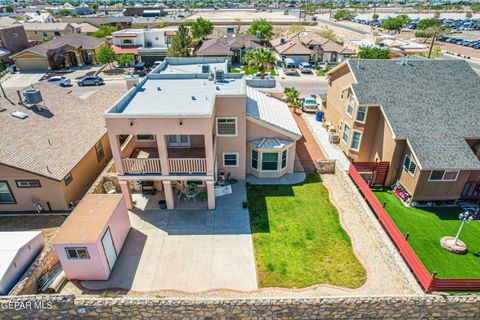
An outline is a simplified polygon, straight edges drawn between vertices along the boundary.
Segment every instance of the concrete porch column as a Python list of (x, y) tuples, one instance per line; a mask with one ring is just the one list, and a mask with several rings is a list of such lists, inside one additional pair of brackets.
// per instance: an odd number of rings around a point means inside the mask
[(167, 205), (167, 209), (174, 209), (174, 196), (173, 192), (172, 183), (171, 181), (163, 181), (164, 190), (166, 205)]
[(212, 210), (215, 209), (215, 202), (214, 185), (214, 181), (206, 181), (208, 204), (208, 209)]
[(112, 152), (112, 156), (114, 160), (116, 171), (118, 175), (124, 175), (124, 170), (122, 162), (121, 147), (119, 141), (118, 136), (114, 134), (108, 134), (109, 141), (110, 143), (110, 147)]
[(214, 155), (213, 138), (211, 133), (204, 135), (205, 151), (206, 161), (207, 171), (207, 175), (214, 175), (214, 159), (216, 155)]
[(83, 57), (81, 57), (81, 55), (77, 52), (74, 54), (76, 55), (77, 63), (78, 67), (83, 67)]
[(126, 203), (127, 209), (131, 209), (133, 208), (133, 204), (132, 197), (130, 191), (128, 187), (128, 181), (119, 181), (120, 187)]
[(164, 135), (159, 135), (157, 134), (156, 136), (158, 151), (161, 167), (161, 174), (163, 175), (167, 175), (171, 172), (169, 170), (168, 159), (168, 152), (166, 143)]

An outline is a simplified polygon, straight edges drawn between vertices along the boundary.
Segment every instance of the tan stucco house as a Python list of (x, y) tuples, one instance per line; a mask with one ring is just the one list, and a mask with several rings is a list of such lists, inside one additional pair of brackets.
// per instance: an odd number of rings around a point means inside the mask
[(329, 83), (325, 113), (326, 120), (330, 125), (330, 131), (336, 131), (340, 139), (339, 145), (364, 177), (373, 184), (389, 186), (396, 183), (409, 195), (409, 202), (445, 201), (452, 204), (459, 199), (480, 199), (480, 78), (465, 61), (429, 60), (417, 58), (407, 60), (347, 60), (330, 71), (328, 75)]
[(7, 98), (0, 98), (0, 130), (2, 150), (0, 154), (0, 212), (17, 212), (48, 211), (65, 212), (80, 199), (111, 158), (111, 152), (102, 114), (107, 107), (122, 95), (122, 91), (105, 90), (96, 92), (85, 100), (70, 95), (65, 89), (41, 81), (32, 87), (39, 90), (44, 101), (35, 106), (20, 101), (16, 92)]
[(296, 142), (302, 135), (285, 103), (247, 86), (243, 74), (228, 74), (228, 58), (167, 58), (155, 70), (150, 73), (104, 114), (118, 178), (128, 206), (132, 207), (132, 191), (138, 191), (139, 184), (154, 186), (167, 208), (172, 209), (183, 202), (178, 195), (186, 185), (193, 181), (204, 190), (209, 210), (215, 208), (215, 186), (222, 177), (229, 177), (242, 181), (249, 174), (259, 177), (274, 178), (294, 172)]
[(37, 43), (41, 43), (45, 39), (51, 40), (57, 37), (73, 34), (80, 34), (81, 32), (79, 27), (72, 25), (68, 23), (58, 22), (45, 22), (41, 23), (35, 22), (24, 22), (23, 25), (29, 41), (34, 44)]
[(95, 54), (103, 47), (108, 45), (105, 39), (101, 38), (96, 38), (80, 34), (71, 34), (55, 38), (45, 43), (26, 49), (11, 56), (16, 65), (18, 70), (22, 71), (37, 70), (51, 70), (52, 66), (48, 58), (48, 54), (49, 50), (59, 49), (63, 51), (65, 57), (63, 65), (64, 68), (79, 67), (86, 65), (97, 64)]

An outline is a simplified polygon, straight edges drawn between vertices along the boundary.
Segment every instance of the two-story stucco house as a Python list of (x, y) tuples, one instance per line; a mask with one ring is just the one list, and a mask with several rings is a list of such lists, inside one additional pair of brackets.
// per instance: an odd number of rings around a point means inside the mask
[(171, 42), (172, 38), (176, 33), (177, 28), (165, 28), (153, 29), (125, 29), (112, 33), (112, 47), (117, 54), (124, 54), (122, 53), (132, 54), (136, 56), (138, 60), (153, 65), (154, 61), (159, 61), (163, 60), (167, 53), (168, 47)]
[(215, 186), (220, 176), (243, 180), (248, 173), (260, 177), (277, 177), (293, 172), (294, 165), (296, 141), (301, 137), (301, 133), (285, 103), (247, 86), (243, 74), (228, 74), (228, 60), (220, 58), (168, 58), (150, 73), (104, 114), (118, 178), (128, 206), (132, 207), (132, 193), (140, 185), (154, 185), (166, 203), (167, 209), (174, 209), (182, 200), (177, 195), (185, 185), (194, 182), (205, 190), (209, 210), (215, 208)]
[(480, 199), (480, 78), (465, 61), (430, 60), (411, 58), (408, 60), (347, 60), (328, 73), (329, 84), (325, 114), (326, 119), (339, 135), (341, 148), (365, 178), (375, 184), (386, 185), (399, 184), (409, 195), (409, 201), (445, 201), (452, 203), (459, 199)]

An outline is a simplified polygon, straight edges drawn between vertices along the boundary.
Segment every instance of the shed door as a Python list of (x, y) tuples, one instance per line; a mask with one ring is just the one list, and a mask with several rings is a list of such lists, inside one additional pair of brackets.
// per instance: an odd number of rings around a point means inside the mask
[(108, 227), (102, 239), (102, 243), (108, 263), (110, 270), (112, 270), (114, 265), (117, 258), (117, 254), (114, 245), (110, 230)]

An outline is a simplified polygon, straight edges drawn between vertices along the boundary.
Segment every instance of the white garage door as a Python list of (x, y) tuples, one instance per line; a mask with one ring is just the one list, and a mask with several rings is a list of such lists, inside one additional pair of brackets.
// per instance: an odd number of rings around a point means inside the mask
[(18, 69), (22, 71), (37, 70), (48, 70), (48, 61), (45, 59), (34, 59), (28, 58), (30, 59), (16, 59), (15, 63)]
[(117, 254), (114, 245), (110, 230), (108, 227), (102, 239), (102, 243), (108, 263), (110, 270), (112, 270), (117, 258)]

